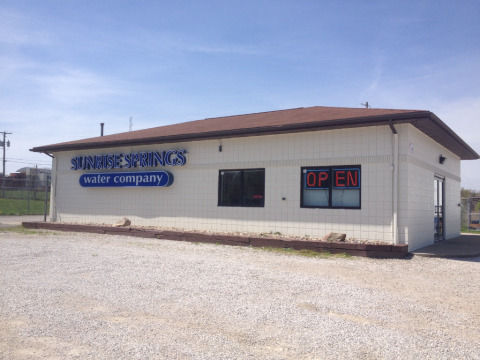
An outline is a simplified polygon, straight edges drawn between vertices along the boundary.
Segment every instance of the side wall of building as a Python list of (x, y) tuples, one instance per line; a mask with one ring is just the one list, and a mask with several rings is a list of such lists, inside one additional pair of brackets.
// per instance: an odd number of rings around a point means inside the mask
[[(460, 158), (427, 136), (411, 125), (406, 125), (406, 131), (401, 142), (402, 163), (405, 170), (401, 175), (400, 188), (399, 233), (401, 241), (409, 244), (409, 251), (434, 243), (434, 183), (435, 175), (444, 179), (444, 195), (443, 204), (445, 228), (444, 237), (448, 239), (460, 235), (460, 186)], [(440, 154), (448, 159), (443, 165), (439, 163)]]

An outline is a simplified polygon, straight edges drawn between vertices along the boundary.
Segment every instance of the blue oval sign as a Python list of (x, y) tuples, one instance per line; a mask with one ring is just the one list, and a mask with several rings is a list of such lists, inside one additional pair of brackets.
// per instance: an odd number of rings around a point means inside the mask
[(112, 173), (100, 173), (84, 174), (80, 176), (79, 182), (82, 187), (165, 187), (170, 186), (173, 182), (173, 175), (166, 171), (154, 171), (152, 172), (134, 172)]

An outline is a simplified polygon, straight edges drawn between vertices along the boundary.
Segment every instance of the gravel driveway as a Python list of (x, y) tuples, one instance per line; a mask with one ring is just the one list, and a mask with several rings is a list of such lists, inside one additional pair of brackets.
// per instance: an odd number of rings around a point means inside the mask
[(259, 249), (188, 243), (117, 236), (63, 233), (27, 234), (4, 232), (0, 231), (0, 359), (401, 359), (480, 359), (480, 258), (462, 260), (413, 257), (409, 260), (387, 260), (356, 258), (310, 258), (274, 253)]

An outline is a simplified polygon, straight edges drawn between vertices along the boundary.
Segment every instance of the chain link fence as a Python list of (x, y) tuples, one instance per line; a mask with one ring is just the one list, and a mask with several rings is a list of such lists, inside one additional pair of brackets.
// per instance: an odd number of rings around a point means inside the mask
[(43, 180), (25, 179), (7, 177), (5, 178), (0, 178), (0, 215), (2, 219), (1, 223), (23, 222), (22, 217), (28, 215), (30, 219), (34, 215), (37, 222), (48, 218), (49, 213), (50, 189), (50, 179)]
[(476, 194), (465, 198), (461, 198), (461, 222), (462, 230), (476, 230), (480, 231), (480, 195)]
[[(50, 205), (50, 178), (43, 180), (8, 178), (0, 178), (0, 225), (17, 225), (24, 221), (44, 221), (48, 220)], [(480, 230), (480, 194), (474, 194), (461, 200), (461, 226), (463, 231)]]

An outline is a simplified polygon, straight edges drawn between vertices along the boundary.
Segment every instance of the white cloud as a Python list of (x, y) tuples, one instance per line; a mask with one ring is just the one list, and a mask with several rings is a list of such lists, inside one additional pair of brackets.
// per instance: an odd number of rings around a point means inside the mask
[(434, 105), (438, 112), (438, 116), (443, 120), (469, 144), (477, 146), (476, 151), (480, 153), (480, 97), (467, 97), (439, 103)]
[(35, 79), (39, 86), (44, 89), (44, 93), (49, 97), (52, 102), (56, 102), (73, 105), (80, 103), (88, 103), (94, 100), (97, 100), (102, 97), (106, 97), (123, 93), (122, 86), (118, 84), (118, 81), (107, 78), (86, 70), (70, 68), (57, 69), (54, 74), (46, 75), (38, 75)]
[(43, 27), (40, 23), (34, 26), (34, 20), (23, 14), (3, 8), (0, 11), (0, 15), (2, 31), (0, 33), (0, 43), (3, 46), (13, 46), (17, 47), (24, 46), (33, 46), (38, 47), (48, 45), (52, 43), (52, 39), (51, 34), (43, 30)]
[(134, 49), (145, 49), (148, 51), (154, 51), (159, 53), (168, 52), (188, 52), (212, 54), (256, 55), (262, 55), (265, 51), (263, 48), (249, 44), (248, 45), (236, 44), (232, 42), (227, 42), (216, 41), (212, 39), (200, 39), (193, 36), (187, 36), (180, 33), (170, 32), (156, 32), (139, 30), (124, 40)]
[[(469, 97), (450, 101), (446, 101), (436, 105), (435, 113), (480, 155), (480, 97)], [(480, 191), (480, 160), (469, 160), (467, 161), (462, 161), (461, 167), (462, 187), (475, 190)]]

